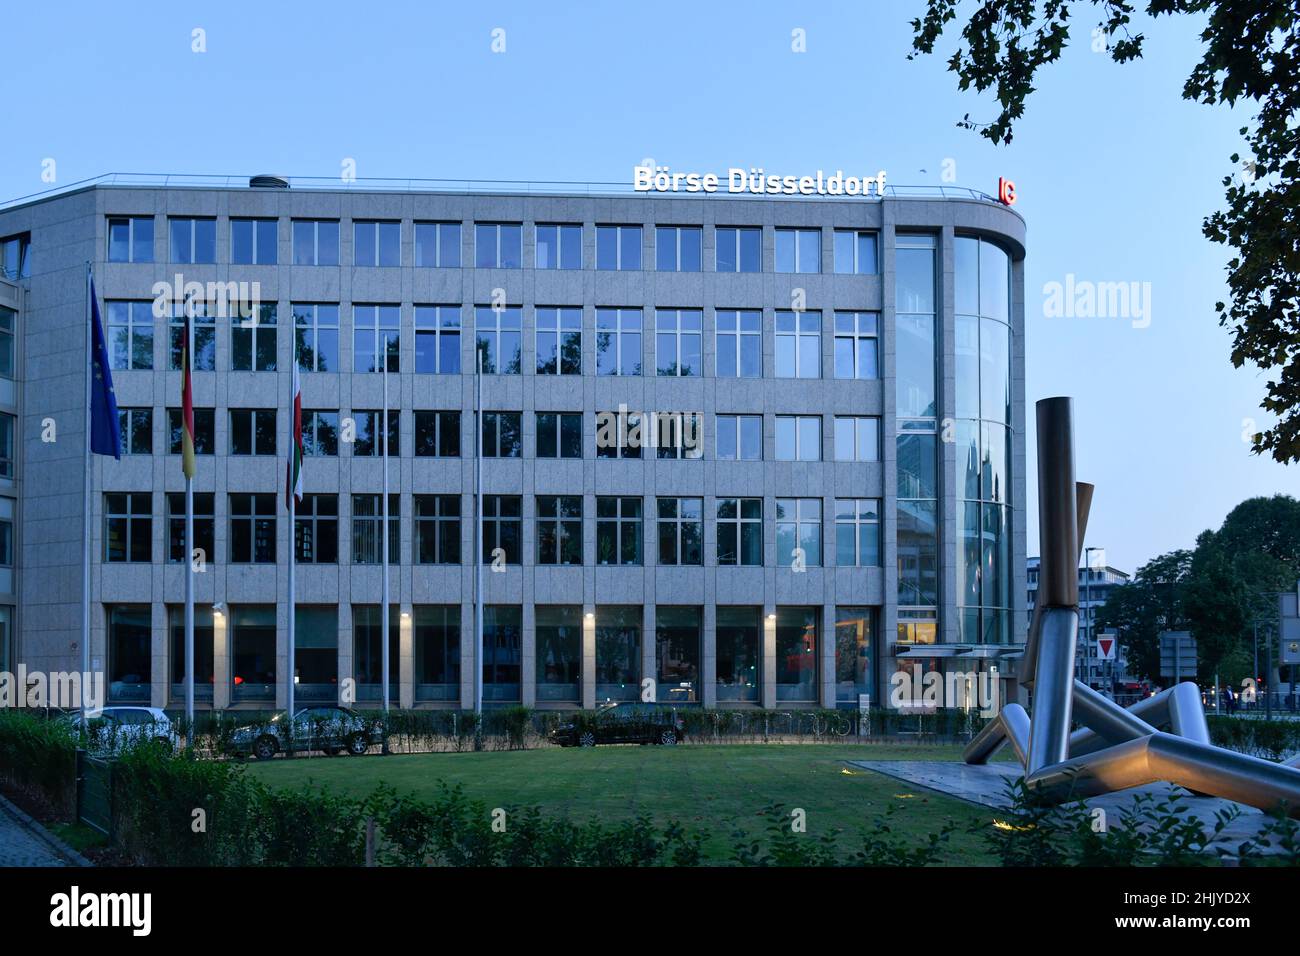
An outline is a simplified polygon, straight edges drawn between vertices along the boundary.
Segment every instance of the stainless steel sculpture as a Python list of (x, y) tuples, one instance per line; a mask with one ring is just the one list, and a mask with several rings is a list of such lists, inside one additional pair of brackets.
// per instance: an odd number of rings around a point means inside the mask
[[(983, 764), (1009, 741), (1025, 770), (1025, 788), (1059, 803), (1162, 781), (1267, 810), (1282, 808), (1291, 816), (1300, 818), (1300, 756), (1279, 764), (1213, 746), (1196, 683), (1182, 682), (1126, 709), (1075, 679), (1074, 668), (1079, 617), (1077, 572), (1094, 486), (1075, 481), (1071, 398), (1057, 396), (1037, 402), (1040, 561), (1038, 599), (1030, 626), (1022, 670), (1022, 682), (1033, 690), (1033, 719), (1019, 704), (1009, 704), (966, 746), (963, 757), (969, 764)], [(1071, 733), (1075, 720), (1083, 727)]]

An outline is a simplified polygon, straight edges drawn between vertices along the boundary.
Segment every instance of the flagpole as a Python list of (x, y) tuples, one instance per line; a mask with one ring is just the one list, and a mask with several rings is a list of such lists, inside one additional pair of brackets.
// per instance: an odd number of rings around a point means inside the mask
[(88, 259), (86, 265), (86, 320), (85, 413), (86, 417), (84, 458), (85, 478), (83, 485), (83, 598), (81, 634), (82, 667), (81, 686), (81, 724), (84, 731), (87, 721), (87, 704), (86, 685), (90, 678), (91, 565), (92, 547), (91, 507), (93, 482), (91, 448), (92, 442), (92, 423), (91, 394), (93, 374), (92, 370), (95, 360), (92, 326), (93, 318), (93, 266)]
[(297, 454), (298, 428), (298, 356), (296, 347), (292, 350), (291, 391), (288, 421), (288, 453), (286, 475), (286, 492), (289, 521), (288, 601), (287, 620), (287, 679), (286, 702), (287, 715), (286, 728), (289, 738), (288, 756), (292, 756), (292, 735), (295, 706), (296, 648), (296, 597), (295, 593), (296, 543), (296, 511), (297, 477), (294, 473), (295, 458)]
[(389, 514), (388, 433), (387, 351), (385, 340), (382, 344), (383, 370), (382, 374), (383, 392), (382, 436), (383, 478), (381, 546), (382, 552), (382, 622), (381, 649), (382, 693), (383, 709), (386, 714), (390, 707), (390, 685), (389, 681), (390, 665), (389, 645), (390, 613), (389, 570)]
[[(195, 653), (194, 620), (194, 518), (193, 479), (186, 467), (185, 482), (185, 593), (184, 625), (185, 649), (185, 696), (187, 729), (186, 733), (192, 744), (194, 732), (194, 669)], [(185, 337), (182, 374), (188, 380), (188, 390), (192, 407), (192, 375), (194, 338), (191, 304), (188, 300), (185, 304)]]
[(475, 472), (476, 490), (475, 494), (476, 538), (474, 562), (476, 591), (475, 608), (475, 638), (476, 644), (474, 709), (476, 717), (476, 750), (481, 747), (481, 719), (483, 699), (484, 638), (483, 631), (483, 507), (482, 460), (484, 428), (482, 402), (482, 350), (476, 340), (475, 344), (476, 364), (476, 451)]

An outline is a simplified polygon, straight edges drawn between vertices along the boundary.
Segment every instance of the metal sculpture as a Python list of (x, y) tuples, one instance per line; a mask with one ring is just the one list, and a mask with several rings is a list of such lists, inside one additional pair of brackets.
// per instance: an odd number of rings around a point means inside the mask
[[(1300, 756), (1278, 764), (1212, 745), (1198, 686), (1184, 681), (1126, 709), (1074, 678), (1079, 619), (1077, 570), (1094, 487), (1075, 481), (1071, 398), (1057, 396), (1037, 402), (1040, 563), (1038, 598), (1030, 626), (1022, 670), (1022, 682), (1033, 690), (1033, 718), (1018, 704), (1007, 704), (965, 748), (963, 759), (970, 764), (983, 764), (1009, 742), (1024, 768), (1026, 789), (1058, 803), (1162, 781), (1273, 812), (1281, 807), (1289, 816), (1300, 817)], [(1070, 731), (1076, 720), (1083, 728)]]

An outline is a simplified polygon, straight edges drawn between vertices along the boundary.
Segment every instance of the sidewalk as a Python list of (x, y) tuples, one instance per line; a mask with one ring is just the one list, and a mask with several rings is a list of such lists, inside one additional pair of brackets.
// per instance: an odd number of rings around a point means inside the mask
[(87, 866), (91, 864), (4, 797), (0, 797), (0, 867), (42, 867)]

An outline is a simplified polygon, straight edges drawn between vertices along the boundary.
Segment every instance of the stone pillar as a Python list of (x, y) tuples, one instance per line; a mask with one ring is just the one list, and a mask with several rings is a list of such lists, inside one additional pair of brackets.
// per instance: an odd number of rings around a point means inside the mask
[(411, 605), (401, 605), (399, 620), (399, 708), (410, 709), (414, 703), (414, 654), (413, 615)]
[(596, 670), (595, 605), (589, 604), (583, 606), (581, 675), (582, 705), (584, 709), (593, 709), (596, 704)]
[(821, 609), (818, 642), (820, 689), (819, 701), (822, 707), (833, 709), (836, 705), (836, 631), (835, 624), (837, 616), (835, 604), (825, 604)]
[(776, 622), (774, 605), (768, 605), (763, 608), (762, 676), (761, 695), (762, 707), (773, 710), (776, 706)]
[(231, 645), (229, 631), (229, 615), (214, 611), (213, 616), (214, 667), (213, 710), (225, 710), (231, 705), (231, 677), (230, 673), (231, 655)]
[(170, 632), (168, 626), (166, 606), (155, 602), (152, 606), (151, 673), (150, 706), (162, 708), (167, 706), (170, 687)]
[(716, 675), (716, 605), (711, 602), (704, 604), (701, 623), (701, 657), (700, 680), (702, 684), (702, 693), (700, 698), (705, 709), (712, 709), (716, 707), (716, 690), (717, 686)]
[(660, 701), (655, 641), (655, 605), (646, 603), (643, 607), (642, 638), (642, 678), (643, 686), (646, 679), (652, 680), (655, 692), (654, 701)]
[(521, 704), (526, 707), (536, 707), (536, 646), (535, 605), (530, 602), (523, 605), (522, 618), (520, 668), (520, 684)]

